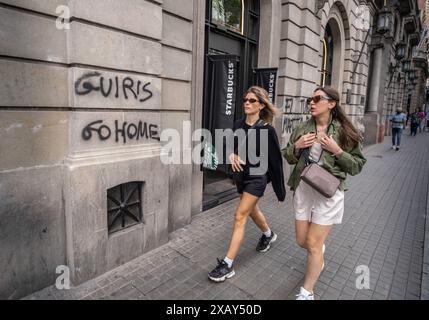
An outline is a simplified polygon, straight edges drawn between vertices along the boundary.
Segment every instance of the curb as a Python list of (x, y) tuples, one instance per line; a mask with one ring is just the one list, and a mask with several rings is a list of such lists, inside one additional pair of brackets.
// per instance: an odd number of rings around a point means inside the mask
[(421, 291), (420, 300), (429, 300), (429, 190), (428, 188), (427, 205), (426, 209), (425, 230), (425, 235), (423, 247), (423, 263), (422, 270)]

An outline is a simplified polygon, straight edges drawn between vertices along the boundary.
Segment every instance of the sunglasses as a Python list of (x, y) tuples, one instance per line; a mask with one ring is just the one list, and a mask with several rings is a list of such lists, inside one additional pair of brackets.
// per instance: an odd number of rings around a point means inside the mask
[(248, 102), (252, 104), (256, 102), (259, 102), (259, 100), (251, 98), (249, 99), (245, 98), (243, 101), (244, 103)]
[(317, 103), (322, 100), (334, 100), (334, 99), (320, 95), (316, 95), (316, 96), (308, 98), (307, 100), (307, 104), (309, 104), (313, 101), (315, 103)]

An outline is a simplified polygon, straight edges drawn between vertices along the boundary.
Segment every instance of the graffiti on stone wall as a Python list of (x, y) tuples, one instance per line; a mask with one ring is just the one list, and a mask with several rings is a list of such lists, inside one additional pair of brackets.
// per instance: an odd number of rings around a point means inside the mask
[(282, 135), (285, 136), (292, 133), (293, 130), (301, 123), (307, 121), (310, 117), (309, 111), (309, 107), (305, 98), (286, 97), (284, 101), (283, 109), (282, 124)]
[(114, 138), (116, 143), (121, 142), (125, 144), (130, 140), (150, 139), (160, 141), (159, 133), (159, 129), (157, 125), (141, 121), (140, 120), (137, 124), (124, 122), (121, 124), (116, 119), (112, 128), (105, 124), (103, 124), (103, 120), (98, 120), (93, 122), (92, 122), (85, 126), (82, 132), (82, 140), (89, 141), (94, 137), (102, 141)]
[(153, 97), (153, 93), (149, 88), (152, 82), (143, 82), (140, 80), (136, 80), (129, 77), (121, 78), (117, 76), (105, 78), (102, 73), (95, 71), (86, 73), (79, 77), (75, 83), (75, 93), (80, 96), (86, 95), (97, 92), (105, 98), (109, 98), (113, 97), (117, 99), (123, 97), (127, 100), (133, 98), (142, 103)]
[(309, 112), (309, 107), (307, 104), (307, 99), (299, 97), (285, 97), (283, 106), (282, 111), (283, 111), (282, 120), (282, 147), (285, 147), (293, 130), (300, 124), (308, 120), (311, 116)]
[(364, 118), (362, 115), (358, 115), (360, 116), (353, 117), (353, 120), (354, 124), (358, 130), (359, 131), (360, 131), (362, 135), (365, 131)]
[(283, 135), (287, 134), (291, 134), (296, 127), (300, 124), (308, 120), (312, 116), (308, 115), (301, 115), (285, 114), (283, 115), (282, 124), (282, 131)]
[(307, 100), (303, 98), (296, 98), (286, 97), (284, 103), (283, 108), (283, 112), (287, 114), (293, 113), (296, 114), (308, 114), (309, 112), (309, 107), (307, 103)]

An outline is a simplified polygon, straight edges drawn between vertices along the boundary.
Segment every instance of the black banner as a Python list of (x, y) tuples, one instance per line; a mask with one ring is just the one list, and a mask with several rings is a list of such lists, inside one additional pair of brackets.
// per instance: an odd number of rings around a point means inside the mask
[[(209, 108), (210, 112), (208, 122), (209, 126), (208, 130), (212, 133), (213, 143), (215, 145), (215, 129), (232, 129), (233, 127), (236, 104), (238, 72), (238, 66), (239, 60), (237, 56), (233, 55), (208, 55), (211, 81)], [(226, 172), (227, 170), (226, 166), (222, 165), (216, 168), (221, 171)]]
[(270, 100), (273, 104), (275, 104), (276, 90), (277, 72), (278, 68), (265, 68), (261, 69), (255, 69), (256, 77), (256, 85), (257, 85), (267, 90)]
[(211, 128), (209, 128), (214, 134), (214, 129), (223, 129), (232, 128), (233, 126), (235, 112), (238, 68), (238, 57), (233, 55), (208, 55), (212, 73), (211, 107)]

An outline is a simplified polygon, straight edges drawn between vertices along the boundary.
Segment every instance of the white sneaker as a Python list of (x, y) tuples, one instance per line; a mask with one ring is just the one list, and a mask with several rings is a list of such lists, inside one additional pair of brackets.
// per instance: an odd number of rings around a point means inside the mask
[(396, 146), (394, 144), (391, 149), (395, 150), (396, 148)]
[(306, 290), (305, 288), (301, 287), (300, 289), (300, 293), (296, 295), (296, 300), (314, 300), (314, 294)]

